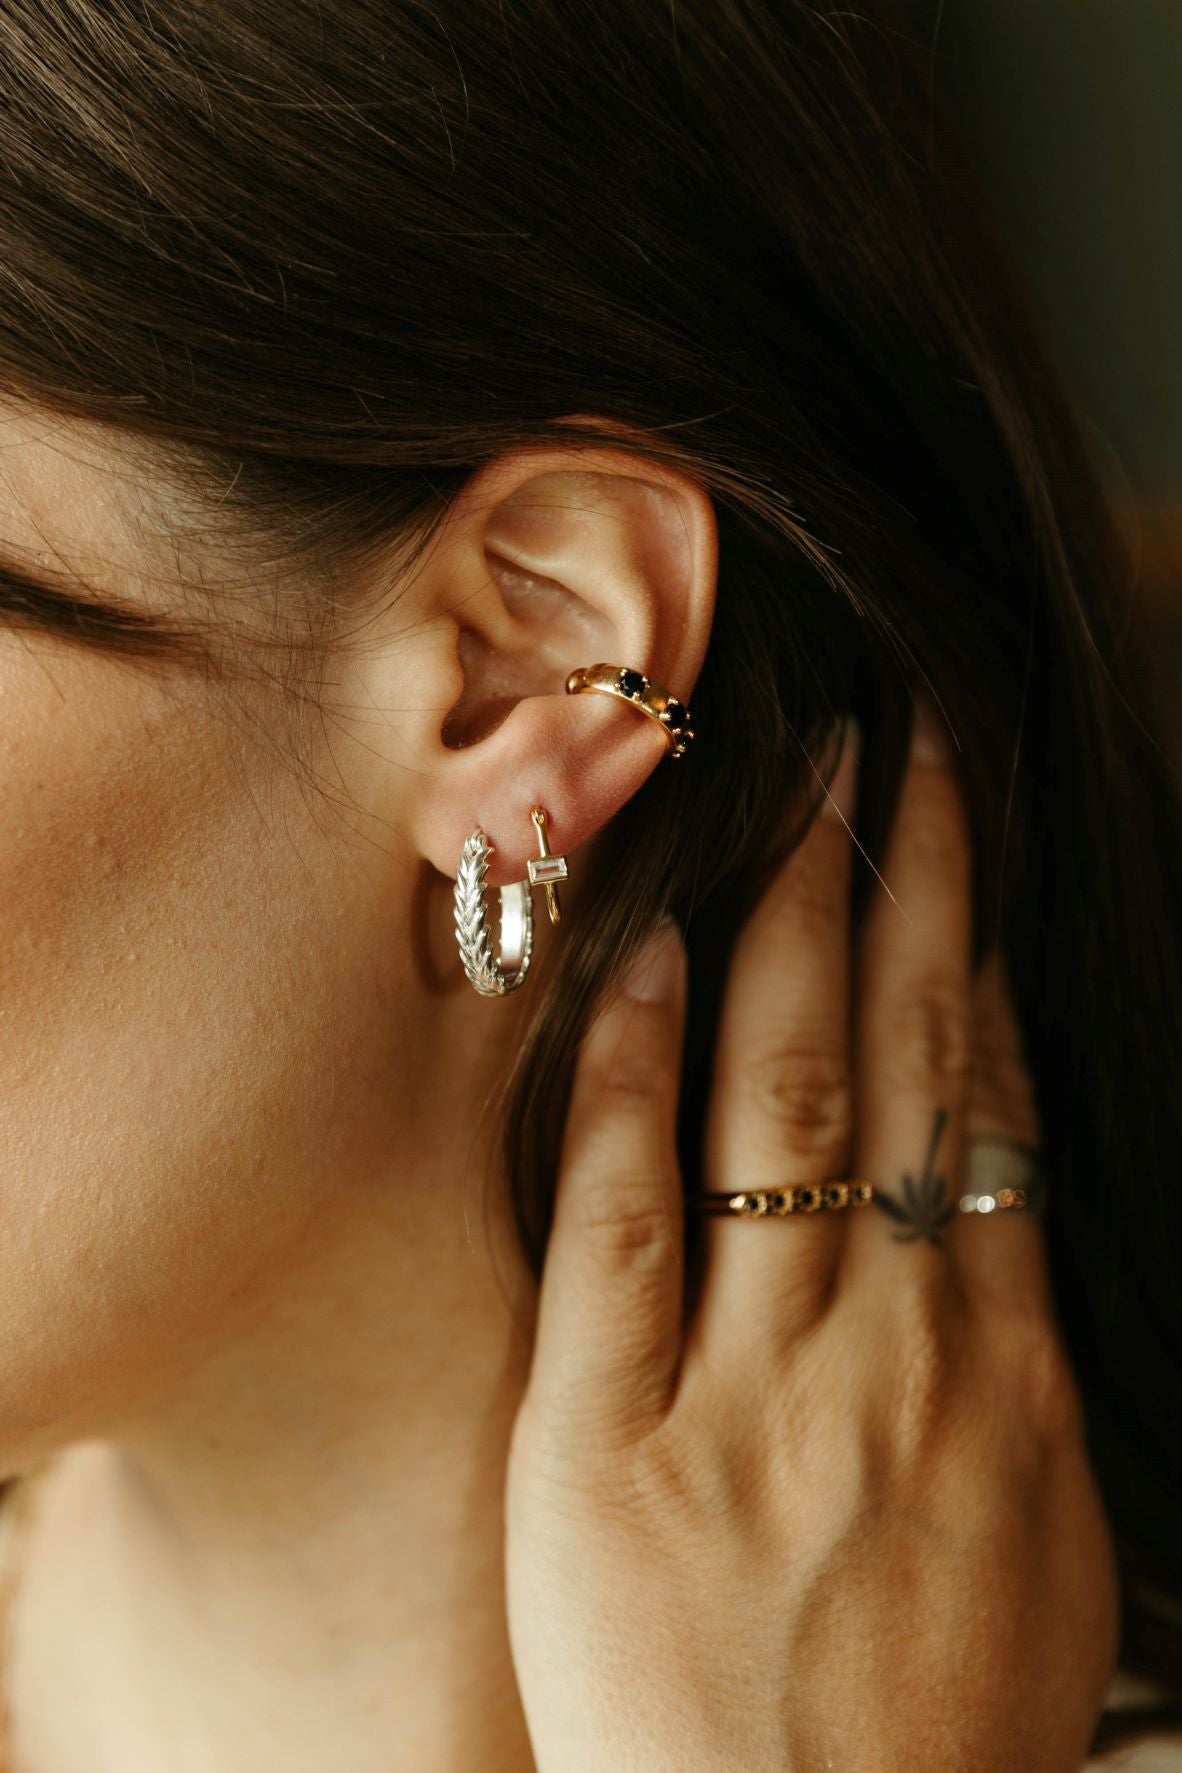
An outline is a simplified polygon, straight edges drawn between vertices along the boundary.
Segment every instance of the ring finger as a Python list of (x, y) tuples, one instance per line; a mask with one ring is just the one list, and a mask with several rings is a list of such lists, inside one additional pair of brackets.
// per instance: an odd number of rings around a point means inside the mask
[[(705, 1186), (732, 1193), (818, 1185), (845, 1174), (852, 1132), (849, 1022), (851, 835), (857, 771), (857, 737), (852, 728), (820, 813), (744, 926), (735, 947), (720, 1020), (713, 1088), (704, 1139)], [(789, 1333), (812, 1315), (832, 1273), (846, 1212), (815, 1211), (744, 1224), (737, 1215), (711, 1217), (703, 1227), (703, 1262), (697, 1332), (731, 1349), (750, 1339), (753, 1327), (761, 1340)]]
[(912, 742), (884, 864), (884, 881), (866, 915), (858, 957), (858, 1001), (854, 1028), (856, 1127), (854, 1171), (874, 1182), (883, 1211), (860, 1212), (852, 1219), (844, 1251), (840, 1285), (887, 1289), (949, 1284), (947, 1230), (957, 1211), (971, 1061), (971, 850), (968, 815), (940, 716), (925, 699), (917, 705)]

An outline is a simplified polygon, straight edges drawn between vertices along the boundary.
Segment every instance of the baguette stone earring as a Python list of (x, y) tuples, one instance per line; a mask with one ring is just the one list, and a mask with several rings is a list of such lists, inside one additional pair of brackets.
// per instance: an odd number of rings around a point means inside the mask
[(500, 888), (499, 952), (494, 952), (488, 913), (485, 879), (494, 847), (479, 826), (465, 841), (456, 875), (454, 921), (460, 956), (467, 978), (481, 996), (500, 997), (521, 987), (527, 975), (533, 947), (533, 887), (544, 886), (551, 923), (558, 924), (561, 914), (556, 884), (569, 877), (566, 858), (551, 854), (547, 840), (547, 814), (541, 806), (533, 806), (530, 813), (539, 845), (539, 856), (527, 860), (527, 878)]
[(640, 671), (615, 664), (602, 662), (573, 670), (566, 679), (566, 692), (572, 694), (594, 691), (605, 693), (628, 702), (650, 717), (660, 726), (667, 745), (667, 755), (676, 758), (682, 756), (695, 736), (689, 710), (663, 686)]

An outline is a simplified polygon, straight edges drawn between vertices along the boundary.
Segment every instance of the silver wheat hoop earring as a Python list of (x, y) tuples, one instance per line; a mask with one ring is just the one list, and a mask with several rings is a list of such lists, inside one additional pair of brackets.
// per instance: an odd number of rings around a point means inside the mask
[(481, 828), (476, 828), (465, 841), (456, 875), (454, 920), (456, 936), (465, 975), (481, 996), (501, 997), (519, 988), (527, 977), (533, 948), (533, 887), (544, 886), (551, 923), (557, 924), (562, 916), (556, 885), (569, 877), (566, 858), (551, 854), (547, 840), (547, 814), (541, 806), (533, 806), (530, 813), (539, 845), (539, 856), (527, 860), (527, 879), (500, 887), (499, 943), (494, 950), (486, 884), (487, 869), (495, 848)]

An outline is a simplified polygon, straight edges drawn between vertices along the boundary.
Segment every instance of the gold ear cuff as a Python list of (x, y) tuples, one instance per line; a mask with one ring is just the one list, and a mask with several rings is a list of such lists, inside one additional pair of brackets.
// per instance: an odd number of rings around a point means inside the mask
[(629, 703), (657, 722), (665, 737), (669, 755), (676, 758), (683, 755), (689, 742), (695, 737), (689, 711), (672, 693), (639, 670), (602, 662), (572, 671), (566, 681), (566, 691), (571, 694), (593, 691), (609, 694)]

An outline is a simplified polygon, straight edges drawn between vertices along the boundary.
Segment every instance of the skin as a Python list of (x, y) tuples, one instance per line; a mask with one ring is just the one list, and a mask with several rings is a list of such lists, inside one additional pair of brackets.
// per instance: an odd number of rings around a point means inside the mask
[[(27, 1553), (12, 1674), (16, 1758), (48, 1773), (95, 1773), (95, 1743), (118, 1773), (157, 1773), (183, 1751), (184, 1773), (389, 1771), (391, 1743), (421, 1773), (531, 1766), (506, 1633), (501, 1509), (509, 1435), (528, 1369), (536, 1298), (516, 1256), (486, 1110), (509, 1068), (561, 931), (540, 919), (534, 977), (512, 998), (481, 1001), (463, 977), (451, 928), (453, 876), (466, 835), (480, 823), (498, 846), (489, 884), (521, 878), (536, 847), (528, 806), (547, 806), (553, 850), (572, 859), (564, 915), (592, 916), (581, 889), (598, 829), (664, 759), (664, 742), (649, 721), (600, 696), (566, 696), (568, 670), (604, 657), (632, 660), (687, 694), (701, 668), (713, 609), (716, 541), (710, 500), (690, 482), (660, 483), (617, 449), (505, 455), (473, 480), (423, 569), (406, 576), (396, 544), (345, 589), (368, 614), (325, 661), (325, 720), (297, 718), (270, 680), (226, 688), (180, 669), (154, 672), (0, 621), (2, 734), (0, 1131), (5, 1151), (5, 1209), (0, 1225), (0, 1470), (9, 1474), (59, 1452)], [(199, 525), (177, 514), (162, 463), (129, 466), (102, 433), (15, 405), (0, 413), (0, 553), (148, 609), (184, 612), (194, 584), (228, 574), (215, 514)], [(274, 586), (260, 565), (233, 609), (269, 613)]]
[[(874, 1768), (877, 1773), (1069, 1773), (1081, 1767), (1116, 1657), (1117, 1595), (1112, 1545), (1085, 1446), (1077, 1393), (1052, 1315), (1040, 1223), (1028, 1212), (891, 1219), (869, 1207), (778, 1222), (709, 1219), (703, 1286), (685, 1323), (681, 1188), (672, 1134), (686, 977), (676, 930), (648, 960), (647, 1001), (613, 1000), (589, 1036), (572, 1106), (531, 1379), (514, 1434), (508, 1490), (509, 1612), (516, 1667), (540, 1770)], [(870, 913), (855, 942), (848, 923), (850, 749), (827, 817), (818, 820), (742, 933), (728, 983), (706, 1137), (708, 1186), (732, 1192), (849, 1175), (875, 1178), (899, 1200), (933, 1148), (947, 1200), (960, 1197), (966, 1139), (989, 1133), (1037, 1144), (1038, 1124), (1007, 982), (997, 956), (970, 970), (969, 828), (955, 773), (925, 709)]]
[[(580, 1071), (541, 1306), (517, 1256), (484, 1110), (505, 1080), (539, 987), (486, 1003), (463, 980), (450, 927), (452, 876), (464, 838), (480, 823), (498, 847), (489, 884), (520, 878), (534, 846), (528, 806), (547, 806), (552, 850), (571, 859), (563, 916), (594, 916), (583, 886), (602, 826), (665, 758), (655, 727), (604, 698), (564, 696), (566, 671), (604, 657), (637, 664), (689, 701), (709, 642), (718, 563), (712, 507), (700, 487), (604, 448), (512, 453), (474, 476), (421, 572), (400, 580), (395, 547), (349, 589), (381, 611), (359, 634), (333, 644), (325, 721), (302, 723), (269, 679), (234, 691), (178, 670), (149, 673), (16, 626), (0, 626), (4, 774), (0, 1098), (7, 1163), (0, 1251), (0, 1469), (48, 1461), (16, 1612), (14, 1761), (46, 1773), (122, 1773), (304, 1773), (412, 1766), (426, 1773), (620, 1767), (620, 1715), (636, 1720), (628, 1767), (763, 1765), (770, 1745), (802, 1769), (860, 1714), (889, 1730), (849, 1766), (953, 1766), (901, 1757), (935, 1690), (941, 1743), (965, 1712), (965, 1657), (980, 1655), (980, 1614), (963, 1606), (967, 1554), (1017, 1685), (971, 1724), (969, 1766), (1069, 1765), (1011, 1758), (1034, 1694), (1055, 1694), (1056, 1754), (1084, 1741), (1110, 1664), (1113, 1596), (1106, 1538), (1042, 1315), (1036, 1228), (1022, 1214), (953, 1228), (956, 1266), (990, 1302), (988, 1362), (983, 1314), (953, 1313), (948, 1252), (894, 1240), (877, 1212), (764, 1226), (715, 1223), (684, 1401), (664, 1431), (674, 1365), (669, 1006), (615, 1008), (595, 1026)], [(755, 916), (737, 958), (722, 1051), (780, 1053), (784, 1088), (763, 1088), (751, 1146), (745, 1066), (723, 1063), (711, 1122), (712, 1162), (724, 1187), (740, 1150), (775, 1176), (844, 1173), (789, 1061), (837, 1026), (820, 1012), (842, 980), (841, 825), (819, 825), (771, 911)], [(161, 474), (121, 475), (109, 438), (28, 408), (6, 407), (0, 436), (5, 545), (147, 608), (185, 609), (194, 577), (218, 577), (217, 529), (185, 530)], [(997, 1425), (1008, 1366), (1034, 1346), (1039, 1359), (1017, 1394), (1065, 1468), (1070, 1521), (1000, 1561), (1032, 1497), (984, 1507), (981, 1458), (1014, 1459), (1013, 1437), (927, 1436), (948, 1384), (956, 1423)], [(964, 953), (955, 844), (928, 822), (881, 939), (863, 971), (896, 1005), (932, 953)], [(950, 1176), (963, 1123), (953, 1075), (878, 1083), (878, 1056), (899, 1026), (880, 1010), (859, 1059), (856, 1162), (873, 1175), (920, 1168), (936, 1101), (951, 1114)], [(871, 1500), (891, 1526), (870, 1566), (851, 1558), (805, 1634), (807, 1588)], [(986, 1113), (1011, 1130), (1025, 1111), (1019, 1069), (983, 1036)], [(609, 1184), (614, 1173), (660, 1189), (662, 1241), (641, 1249)], [(924, 1570), (925, 1630), (905, 1662), (875, 1660), (915, 1570)], [(1068, 1596), (1058, 1552), (1069, 1530), (1083, 1547), (1067, 1639), (1039, 1595)], [(777, 1659), (738, 1707), (723, 1672), (763, 1646)], [(918, 1472), (946, 1505), (936, 1544), (906, 1505)], [(791, 1657), (817, 1696), (788, 1715), (778, 1671)], [(827, 1276), (849, 1273), (842, 1331), (826, 1329)], [(624, 1014), (629, 1056), (654, 1089), (618, 1087)], [(870, 1471), (852, 1458), (850, 1421), (884, 1454)], [(539, 974), (562, 935), (538, 918)], [(888, 1396), (915, 1432), (900, 1458)], [(738, 1494), (767, 1504), (720, 1518), (719, 1499)], [(685, 1618), (695, 1620), (692, 1681), (684, 1672)], [(933, 1659), (946, 1652), (958, 1679), (932, 1683)], [(264, 612), (272, 591), (262, 570), (248, 588)], [(768, 1460), (794, 1479), (790, 1510)], [(958, 1359), (937, 1352), (947, 1316)]]

